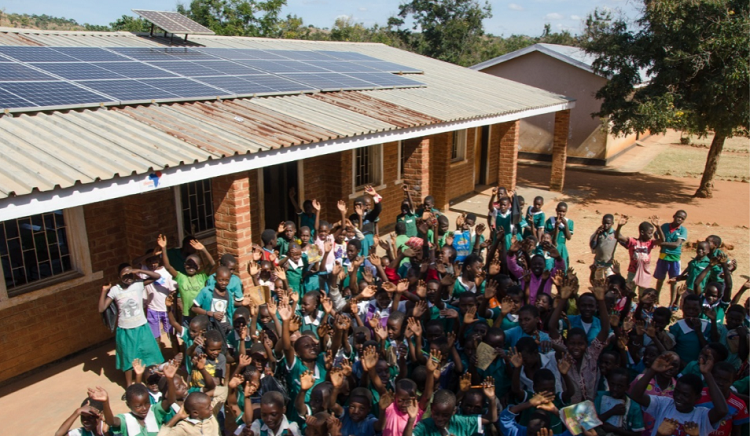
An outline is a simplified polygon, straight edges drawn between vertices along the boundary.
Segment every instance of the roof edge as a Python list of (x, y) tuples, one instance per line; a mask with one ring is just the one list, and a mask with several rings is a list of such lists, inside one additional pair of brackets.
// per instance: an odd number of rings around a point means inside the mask
[(153, 170), (162, 174), (157, 178), (153, 178), (148, 174), (133, 175), (63, 188), (0, 199), (0, 221), (4, 221), (56, 210), (80, 206), (175, 186), (196, 181), (265, 167), (363, 147), (453, 131), (513, 121), (528, 117), (575, 108), (575, 101), (569, 101), (547, 106), (508, 113), (426, 125), (402, 129), (382, 131), (364, 135), (334, 139), (315, 143), (277, 149), (250, 154), (237, 155), (198, 163)]
[[(539, 52), (576, 67), (591, 73), (596, 74), (591, 66), (585, 63), (548, 48), (545, 44), (539, 43), (497, 57), (471, 66), (468, 68), (479, 71), (528, 54), (534, 52)], [(568, 48), (573, 46), (564, 46)]]

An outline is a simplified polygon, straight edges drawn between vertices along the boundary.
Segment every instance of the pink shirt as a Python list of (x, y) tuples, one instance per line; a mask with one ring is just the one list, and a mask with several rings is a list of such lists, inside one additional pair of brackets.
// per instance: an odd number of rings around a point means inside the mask
[[(402, 436), (409, 418), (408, 413), (401, 413), (398, 409), (395, 402), (385, 409), (385, 421), (382, 433), (382, 436)], [(414, 423), (414, 427), (420, 421), (423, 414), (424, 414), (424, 410), (419, 409), (417, 416)]]

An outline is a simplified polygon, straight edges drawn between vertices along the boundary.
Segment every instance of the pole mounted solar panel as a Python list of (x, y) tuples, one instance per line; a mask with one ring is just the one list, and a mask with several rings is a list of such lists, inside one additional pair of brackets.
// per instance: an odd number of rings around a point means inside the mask
[(162, 11), (140, 10), (133, 9), (132, 11), (161, 29), (168, 33), (177, 34), (211, 35), (215, 34), (213, 31), (186, 17), (176, 12)]

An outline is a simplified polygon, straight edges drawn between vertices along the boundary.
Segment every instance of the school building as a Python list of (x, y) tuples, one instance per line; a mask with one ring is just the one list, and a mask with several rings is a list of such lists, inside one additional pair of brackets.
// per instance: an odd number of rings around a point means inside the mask
[(263, 228), (276, 228), (280, 221), (297, 218), (287, 192), (294, 187), (298, 201), (317, 198), (323, 206), (323, 219), (338, 221), (337, 200), (362, 196), (364, 184), (372, 184), (384, 197), (380, 232), (392, 230), (404, 195), (400, 185), (407, 182), (415, 200), (434, 195), (437, 208), (448, 208), (451, 200), (473, 192), (476, 185), (499, 185), (515, 189), (520, 120), (543, 114), (554, 116), (554, 161), (550, 188), (562, 190), (572, 101), (564, 96), (379, 44), (299, 41), (217, 36), (191, 36), (189, 42), (123, 32), (67, 32), (0, 28), (0, 46), (37, 47), (155, 47), (176, 46), (298, 51), (324, 50), (359, 53), (422, 71), (403, 75), (425, 84), (419, 87), (349, 91), (309, 92), (284, 95), (43, 110), (0, 113), (0, 268), (5, 279), (0, 281), (0, 384), (108, 340), (113, 336), (103, 324), (96, 308), (102, 285), (116, 280), (116, 266), (139, 256), (155, 244), (158, 233), (166, 234), (172, 247), (179, 245), (183, 235), (194, 234), (217, 256), (228, 252), (238, 257), (244, 282), (252, 242), (258, 243)]

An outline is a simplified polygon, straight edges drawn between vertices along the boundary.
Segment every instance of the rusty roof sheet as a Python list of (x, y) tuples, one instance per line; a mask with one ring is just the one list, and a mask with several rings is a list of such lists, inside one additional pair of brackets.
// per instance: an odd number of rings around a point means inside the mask
[[(326, 50), (355, 51), (388, 61), (410, 66), (425, 71), (413, 77), (428, 86), (420, 88), (353, 91), (119, 107), (0, 116), (0, 153), (7, 157), (0, 169), (0, 198), (138, 174), (147, 174), (155, 170), (285, 147), (434, 124), (514, 113), (531, 109), (558, 106), (569, 101), (559, 95), (379, 44), (281, 40), (237, 37), (194, 36), (190, 42), (210, 47), (251, 48), (282, 50)], [(0, 28), (0, 45), (93, 46), (163, 46), (166, 40), (123, 32), (73, 32), (26, 30)]]

